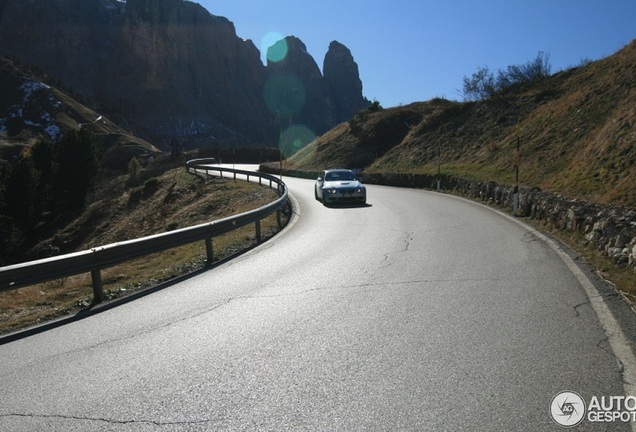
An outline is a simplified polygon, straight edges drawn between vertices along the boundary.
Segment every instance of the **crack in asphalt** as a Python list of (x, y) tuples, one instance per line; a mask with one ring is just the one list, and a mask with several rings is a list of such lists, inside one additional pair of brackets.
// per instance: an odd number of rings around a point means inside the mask
[(394, 286), (418, 284), (443, 283), (460, 282), (490, 281), (489, 282), (501, 281), (501, 278), (441, 278), (437, 279), (424, 279), (397, 281), (390, 281), (370, 282), (358, 284), (345, 285), (324, 287), (312, 288), (300, 291), (289, 293), (267, 295), (245, 296), (240, 296), (232, 298), (232, 300), (239, 299), (275, 298), (296, 296), (312, 292), (323, 291), (334, 291), (346, 289), (367, 288), (372, 288), (384, 286)]
[(280, 294), (262, 295), (252, 295), (238, 296), (222, 299), (213, 307), (202, 310), (195, 314), (184, 317), (179, 320), (169, 322), (162, 325), (120, 338), (106, 340), (98, 344), (92, 345), (83, 349), (91, 349), (111, 343), (132, 339), (141, 335), (147, 334), (163, 328), (167, 328), (172, 326), (206, 314), (222, 307), (234, 301), (241, 300), (279, 298), (300, 296), (308, 293), (324, 291), (332, 291), (358, 289), (378, 289), (379, 287), (437, 283), (467, 282), (484, 281), (494, 282), (501, 280), (497, 278), (440, 278), (438, 279), (424, 279), (397, 281), (392, 281), (370, 282), (358, 284), (334, 286), (327, 286)]
[(15, 413), (8, 413), (4, 414), (0, 414), (0, 418), (7, 418), (12, 417), (23, 418), (46, 419), (55, 419), (77, 421), (101, 422), (109, 424), (117, 424), (121, 425), (136, 424), (145, 424), (159, 426), (192, 425), (211, 423), (217, 422), (223, 419), (207, 419), (195, 420), (173, 421), (143, 420), (145, 419), (118, 420), (99, 417), (87, 417), (56, 414)]
[[(369, 282), (359, 284), (319, 287), (298, 291), (279, 294), (265, 295), (248, 295), (231, 297), (217, 300), (217, 304), (213, 306), (184, 317), (178, 320), (167, 322), (161, 325), (145, 329), (125, 336), (108, 339), (95, 344), (54, 354), (50, 358), (62, 357), (69, 354), (87, 351), (111, 344), (134, 339), (140, 336), (152, 333), (158, 330), (168, 328), (214, 311), (235, 301), (240, 300), (278, 298), (299, 296), (313, 292), (347, 290), (354, 290), (358, 293), (362, 291), (377, 290), (381, 287), (437, 283), (462, 282), (489, 281), (491, 282), (501, 280), (496, 278), (441, 278), (437, 279), (424, 279), (397, 281), (391, 281)], [(408, 233), (404, 240), (405, 244), (404, 249), (391, 253), (397, 253), (407, 251), (410, 245), (412, 238)]]
[(122, 337), (120, 337), (104, 340), (98, 343), (91, 345), (58, 353), (49, 357), (51, 359), (64, 356), (69, 354), (87, 351), (98, 348), (102, 346), (136, 338), (137, 337), (142, 335), (149, 334), (159, 329), (167, 328), (179, 323), (187, 321), (215, 310), (223, 306), (240, 297), (232, 298), (220, 300), (220, 303), (215, 305), (215, 306), (204, 310), (192, 315), (187, 316), (175, 321), (171, 321), (162, 325), (150, 328)]
[(539, 241), (539, 239), (538, 237), (534, 235), (534, 233), (527, 231), (521, 239), (521, 241), (525, 243), (529, 243)]
[[(591, 297), (593, 298), (609, 299), (616, 298), (620, 298), (620, 293), (604, 293)], [(590, 297), (589, 299), (583, 302), (577, 304), (573, 306), (574, 312), (575, 310), (576, 318), (580, 316), (578, 309), (579, 308), (586, 305), (592, 307), (591, 301)]]
[(573, 307), (575, 314), (576, 317), (579, 317), (580, 315), (578, 308), (584, 306), (591, 306), (590, 302), (589, 301), (585, 301), (585, 302), (580, 303), (573, 306)]
[(626, 371), (625, 364), (616, 354), (613, 350), (609, 347), (610, 343), (609, 337), (606, 336), (597, 342), (596, 347), (597, 348), (603, 351), (613, 358), (614, 358), (617, 363), (618, 368), (618, 372), (621, 378), (621, 382), (624, 384), (631, 385), (634, 384), (628, 380), (626, 376), (625, 369)]
[(413, 232), (406, 232), (404, 238), (403, 236), (402, 240), (404, 244), (404, 247), (396, 251), (385, 253), (382, 262), (383, 263), (387, 262), (391, 255), (399, 253), (408, 252), (412, 241), (414, 240), (413, 236)]

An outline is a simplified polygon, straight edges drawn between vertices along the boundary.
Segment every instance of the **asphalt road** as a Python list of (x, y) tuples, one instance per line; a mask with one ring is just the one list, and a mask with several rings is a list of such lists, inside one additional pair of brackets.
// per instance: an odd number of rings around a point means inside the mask
[[(235, 260), (134, 301), (58, 328), (0, 345), (0, 431), (18, 431), (341, 430), (522, 431), (562, 430), (549, 416), (552, 397), (565, 390), (577, 391), (586, 401), (593, 396), (625, 395), (624, 368), (583, 287), (557, 251), (530, 229), (483, 206), (435, 192), (368, 186), (368, 206), (325, 208), (313, 198), (313, 181), (286, 178), (296, 204), (294, 221), (283, 233)], [(630, 430), (627, 423), (592, 423), (586, 420), (575, 430)]]

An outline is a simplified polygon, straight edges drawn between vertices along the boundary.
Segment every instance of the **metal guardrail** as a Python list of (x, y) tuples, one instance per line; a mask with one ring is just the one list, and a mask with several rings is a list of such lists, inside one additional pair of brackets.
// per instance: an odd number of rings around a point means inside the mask
[(197, 159), (186, 162), (186, 169), (190, 172), (211, 176), (211, 172), (223, 177), (224, 173), (230, 173), (235, 180), (237, 175), (246, 175), (248, 183), (251, 177), (256, 177), (262, 186), (264, 180), (269, 182), (270, 189), (274, 189), (274, 183), (279, 196), (276, 200), (260, 208), (222, 219), (185, 228), (127, 241), (97, 247), (83, 251), (4, 267), (0, 267), (0, 292), (84, 273), (91, 273), (94, 304), (101, 302), (104, 298), (101, 276), (101, 270), (139, 257), (168, 250), (180, 246), (199, 241), (204, 241), (206, 245), (207, 265), (211, 265), (213, 260), (212, 238), (250, 224), (255, 224), (256, 238), (260, 244), (261, 239), (260, 221), (276, 211), (279, 226), (281, 226), (281, 212), (288, 199), (288, 189), (280, 179), (270, 174), (205, 165), (213, 161), (204, 159)]

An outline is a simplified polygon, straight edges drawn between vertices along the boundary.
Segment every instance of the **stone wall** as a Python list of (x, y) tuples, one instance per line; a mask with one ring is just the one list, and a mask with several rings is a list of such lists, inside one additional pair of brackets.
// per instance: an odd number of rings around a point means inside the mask
[[(636, 209), (610, 205), (603, 205), (565, 197), (535, 189), (519, 188), (518, 216), (526, 217), (545, 222), (561, 230), (579, 233), (586, 244), (592, 244), (600, 251), (610, 257), (615, 264), (630, 266), (636, 272)], [(490, 182), (471, 181), (454, 177), (441, 176), (441, 190), (449, 190), (469, 198), (478, 199), (501, 208), (513, 211), (514, 187)], [(364, 182), (399, 186), (436, 188), (437, 177), (433, 175), (393, 174), (366, 174)]]
[[(586, 244), (591, 244), (610, 258), (617, 265), (631, 267), (636, 274), (636, 209), (610, 205), (603, 205), (565, 197), (535, 189), (519, 188), (518, 216), (526, 217), (545, 222), (561, 230), (580, 234), (582, 241)], [(448, 191), (470, 198), (476, 199), (512, 212), (514, 187), (490, 182), (473, 181), (449, 176), (440, 176), (441, 190)], [(394, 186), (437, 189), (437, 176), (420, 174), (380, 173), (361, 173), (363, 183)], [(310, 178), (315, 178), (318, 174), (311, 172), (289, 171), (286, 175)]]

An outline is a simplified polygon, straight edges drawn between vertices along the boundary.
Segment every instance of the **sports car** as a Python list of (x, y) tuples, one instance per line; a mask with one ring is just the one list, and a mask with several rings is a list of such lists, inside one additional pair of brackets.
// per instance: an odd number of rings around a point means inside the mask
[(330, 169), (324, 171), (317, 179), (315, 185), (315, 198), (320, 201), (326, 206), (332, 203), (355, 203), (366, 204), (366, 188), (358, 179), (352, 170), (344, 169)]

